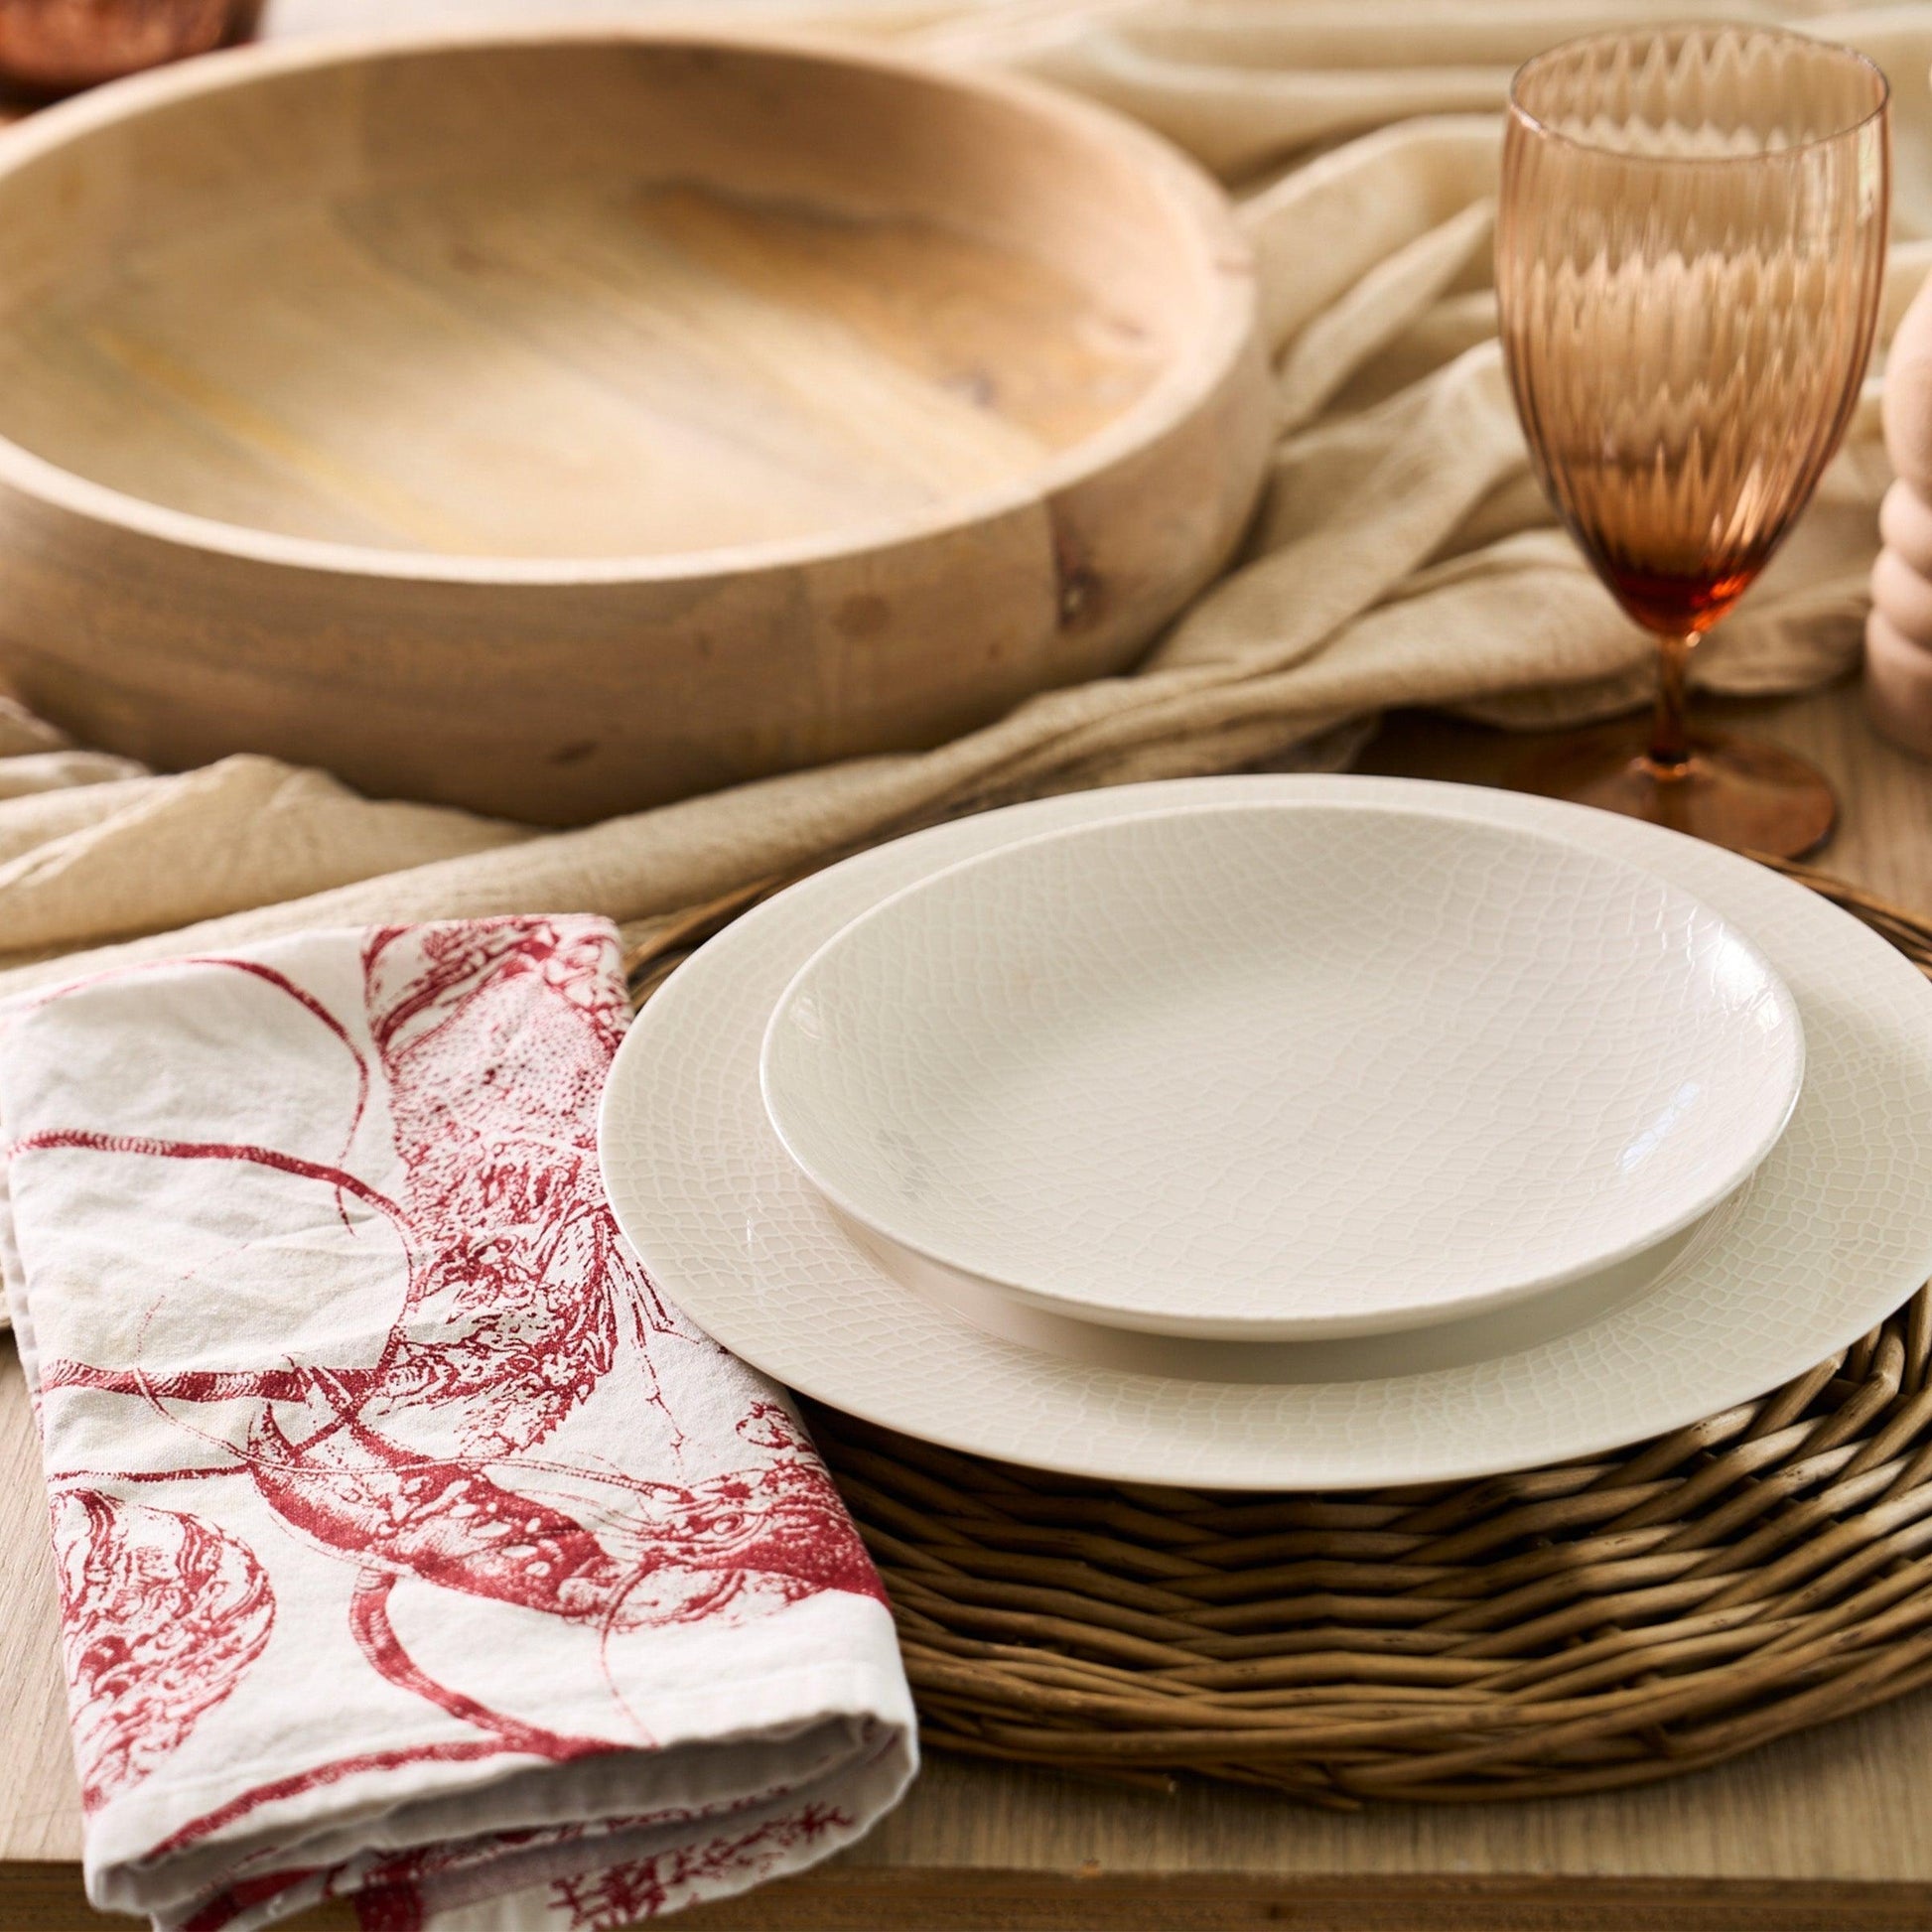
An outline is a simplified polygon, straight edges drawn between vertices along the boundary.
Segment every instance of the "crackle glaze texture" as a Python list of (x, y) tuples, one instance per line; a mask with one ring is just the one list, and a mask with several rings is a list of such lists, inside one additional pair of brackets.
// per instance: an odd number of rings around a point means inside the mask
[(1696, 900), (1640, 869), (1514, 828), (1370, 806), (1276, 802), (1178, 810), (1074, 828), (966, 861), (893, 897), (831, 939), (786, 990), (765, 1038), (760, 1075), (771, 1121), (794, 1159), (835, 1204), (904, 1247), (1051, 1310), (1164, 1333), (1276, 1339), (1354, 1334), (1463, 1316), (1608, 1267), (1683, 1228), (1737, 1185), (1776, 1141), (1799, 1090), (1804, 1052), (1795, 1007), (1756, 949)]
[[(604, 1104), (601, 1144), (612, 1204), (659, 1290), (733, 1351), (815, 1398), (917, 1438), (1012, 1460), (1110, 1479), (1223, 1487), (1341, 1488), (1462, 1477), (1587, 1454), (1687, 1423), (1772, 1387), (1866, 1331), (1932, 1273), (1932, 991), (1882, 940), (1812, 894), (1740, 858), (1633, 820), (1499, 791), (1387, 779), (1290, 776), (1177, 781), (1045, 800), (935, 829), (845, 862), (747, 915), (704, 949), (646, 1007), (619, 1054)], [(1756, 1173), (1721, 1240), (1699, 1250), (1646, 1297), (1517, 1352), (1423, 1374), (1278, 1386), (1167, 1377), (1085, 1365), (983, 1333), (903, 1288), (853, 1246), (770, 1130), (758, 1086), (758, 1054), (768, 1014), (798, 966), (850, 919), (933, 870), (1020, 838), (1152, 808), (1240, 800), (1344, 801), (1425, 810), (1560, 836), (1584, 849), (1644, 866), (1702, 900), (1759, 947), (1793, 994), (1806, 1031), (1808, 1074), (1788, 1128)]]

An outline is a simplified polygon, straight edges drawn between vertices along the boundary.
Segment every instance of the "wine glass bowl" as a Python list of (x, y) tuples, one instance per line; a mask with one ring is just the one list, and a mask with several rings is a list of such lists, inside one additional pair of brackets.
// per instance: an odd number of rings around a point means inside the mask
[(1658, 711), (1646, 734), (1627, 725), (1583, 735), (1525, 776), (1531, 788), (1608, 805), (1732, 845), (1795, 856), (1828, 834), (1833, 807), (1826, 781), (1801, 760), (1768, 747), (1690, 736), (1684, 723), (1685, 677), (1692, 646), (1747, 592), (1805, 505), (1845, 431), (1869, 357), (1885, 258), (1889, 171), (1886, 80), (1863, 56), (1788, 32), (1723, 24), (1591, 37), (1538, 56), (1515, 75), (1506, 126), (1496, 258), (1504, 357), (1536, 474), (1566, 526), (1625, 612), (1660, 638)]

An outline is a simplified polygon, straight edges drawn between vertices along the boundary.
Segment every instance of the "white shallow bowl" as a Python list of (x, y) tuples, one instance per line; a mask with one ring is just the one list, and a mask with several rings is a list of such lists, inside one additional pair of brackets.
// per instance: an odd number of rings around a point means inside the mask
[[(603, 1106), (600, 1153), (617, 1218), (658, 1287), (723, 1345), (798, 1391), (887, 1427), (959, 1449), (1103, 1479), (1236, 1488), (1345, 1488), (1462, 1478), (1598, 1452), (1720, 1412), (1803, 1372), (1883, 1320), (1932, 1271), (1932, 987), (1883, 940), (1813, 894), (1737, 856), (1611, 814), (1485, 789), (1379, 779), (1301, 776), (1182, 781), (1050, 799), (933, 829), (833, 867), (745, 916), (699, 952), (644, 1008), (616, 1061)], [(1720, 1208), (1657, 1287), (1553, 1336), (1538, 1331), (1539, 1301), (1491, 1318), (1504, 1330), (1481, 1358), (1418, 1372), (1271, 1383), (1097, 1363), (988, 1332), (911, 1291), (858, 1249), (776, 1139), (759, 1094), (759, 1047), (773, 1005), (800, 965), (843, 926), (895, 892), (946, 865), (1029, 835), (1165, 805), (1239, 799), (1377, 802), (1541, 831), (1650, 869), (1695, 896), (1757, 943), (1792, 993), (1807, 1031), (1807, 1077), (1789, 1127), (1732, 1205)]]
[(1411, 1376), (1480, 1362), (1567, 1333), (1658, 1288), (1725, 1235), (1749, 1189), (1745, 1187), (1688, 1228), (1629, 1259), (1529, 1299), (1461, 1318), (1365, 1333), (1298, 1340), (1230, 1339), (1161, 1333), (1057, 1313), (922, 1257), (833, 1210), (855, 1248), (908, 1290), (994, 1336), (1058, 1355), (1070, 1364), (1202, 1381), (1270, 1384), (1349, 1382)]
[(1684, 892), (1624, 863), (1519, 829), (1380, 806), (1299, 802), (1197, 807), (1083, 826), (1002, 848), (918, 882), (850, 924), (809, 960), (780, 999), (763, 1041), (760, 1072), (767, 1113), (794, 1161), (839, 1209), (899, 1248), (1047, 1311), (1164, 1334), (1277, 1340), (1362, 1334), (1462, 1318), (1602, 1271), (1654, 1247), (1707, 1212), (1755, 1169), (1784, 1127), (1803, 1078), (1803, 1034), (1792, 999), (1754, 946)]

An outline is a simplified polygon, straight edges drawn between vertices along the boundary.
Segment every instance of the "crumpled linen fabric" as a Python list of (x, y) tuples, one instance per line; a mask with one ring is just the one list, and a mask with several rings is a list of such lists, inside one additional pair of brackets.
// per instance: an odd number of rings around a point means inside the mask
[[(1037, 697), (993, 726), (930, 753), (876, 758), (764, 781), (566, 833), (545, 835), (433, 807), (356, 799), (329, 777), (246, 757), (169, 778), (75, 767), (80, 797), (10, 787), (8, 751), (47, 758), (33, 721), (0, 719), (0, 993), (48, 981), (101, 957), (151, 958), (327, 924), (580, 908), (613, 916), (637, 938), (690, 907), (930, 821), (1058, 790), (1251, 766), (1323, 766), (1344, 760), (1382, 707), (1435, 704), (1519, 726), (1581, 722), (1642, 701), (1652, 648), (1592, 577), (1535, 490), (1499, 364), (1488, 269), (1503, 96), (1514, 64), (1570, 32), (1679, 15), (1677, 0), (990, 0), (977, 5), (865, 0), (829, 7), (765, 0), (729, 10), (884, 37), (947, 62), (1004, 64), (1095, 95), (1186, 147), (1230, 185), (1258, 254), (1280, 431), (1268, 490), (1244, 553), (1175, 622), (1135, 673)], [(1879, 439), (1875, 377), (1810, 511), (1763, 581), (1695, 659), (1701, 682), (1732, 694), (1790, 691), (1828, 680), (1856, 662), (1887, 465)], [(1865, 49), (1895, 83), (1896, 236), (1882, 328), (1887, 335), (1932, 260), (1932, 4), (1881, 9), (1796, 8), (1797, 22)], [(328, 25), (345, 0), (276, 0), (271, 28)], [(1725, 0), (1728, 15), (1791, 20), (1793, 7)]]
[(350, 1898), (365, 1932), (599, 1932), (807, 1864), (857, 1837), (900, 1795), (916, 1765), (912, 1708), (880, 1581), (786, 1398), (664, 1304), (619, 1237), (597, 1169), (596, 1105), (630, 1009), (610, 922), (581, 916), (333, 929), (158, 966), (115, 969), (0, 1009), (1, 1261), (41, 1431), (91, 1900), (179, 1932), (243, 1932), (324, 1899)]

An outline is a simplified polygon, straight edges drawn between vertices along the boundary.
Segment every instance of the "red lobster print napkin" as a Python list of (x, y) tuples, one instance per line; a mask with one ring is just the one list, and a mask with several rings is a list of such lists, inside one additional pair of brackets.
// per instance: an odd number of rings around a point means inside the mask
[(88, 1896), (193, 1932), (249, 1927), (350, 1893), (369, 1932), (612, 1928), (810, 1863), (856, 1837), (898, 1798), (915, 1766), (911, 1706), (879, 1582), (824, 1470), (779, 1393), (680, 1318), (623, 1249), (603, 1195), (595, 1151), (596, 1102), (627, 1016), (614, 929), (603, 920), (562, 916), (316, 932), (230, 956), (120, 970), (20, 1002), (0, 1013), (0, 1129), (6, 1144), (7, 1285), (44, 1440), (75, 1753), (85, 1798)]

